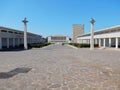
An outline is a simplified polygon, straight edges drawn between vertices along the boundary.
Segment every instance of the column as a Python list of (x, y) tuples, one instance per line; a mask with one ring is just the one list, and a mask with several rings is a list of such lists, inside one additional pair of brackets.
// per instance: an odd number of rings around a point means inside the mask
[(116, 37), (116, 48), (118, 48), (118, 37)]
[(2, 38), (0, 36), (0, 49), (2, 49)]
[(109, 47), (111, 47), (111, 38), (109, 38)]
[(94, 26), (95, 20), (92, 18), (90, 22), (91, 24), (91, 34), (90, 45), (90, 49), (93, 50), (94, 48)]
[(28, 20), (27, 22), (26, 18), (22, 21), (24, 24), (24, 49), (28, 50), (26, 49), (28, 49), (27, 42), (27, 24)]
[(101, 47), (101, 39), (99, 39), (99, 47)]
[(104, 39), (103, 43), (103, 47), (106, 47), (106, 39), (104, 37), (103, 41)]
[(9, 38), (7, 38), (7, 48), (9, 48)]

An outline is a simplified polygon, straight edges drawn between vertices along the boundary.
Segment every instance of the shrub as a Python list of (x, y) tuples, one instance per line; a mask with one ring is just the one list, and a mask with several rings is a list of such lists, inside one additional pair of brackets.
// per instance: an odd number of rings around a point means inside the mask
[(80, 48), (86, 48), (90, 47), (90, 44), (80, 44)]
[[(85, 44), (73, 43), (69, 43), (69, 44), (79, 48), (89, 48), (90, 46), (90, 44)], [(94, 47), (98, 47), (98, 44), (94, 44)]]
[(80, 44), (78, 43), (69, 43), (69, 44), (74, 46), (80, 48)]
[(30, 47), (33, 48), (42, 48), (42, 47), (50, 45), (50, 43), (43, 43), (39, 44), (30, 44)]

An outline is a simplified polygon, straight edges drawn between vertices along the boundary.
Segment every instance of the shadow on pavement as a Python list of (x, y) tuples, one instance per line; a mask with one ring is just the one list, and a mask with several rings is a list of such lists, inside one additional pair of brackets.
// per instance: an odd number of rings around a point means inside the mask
[(17, 68), (8, 72), (1, 72), (0, 75), (0, 79), (7, 79), (12, 77), (20, 73), (27, 73), (33, 68), (27, 68), (21, 67), (23, 68)]

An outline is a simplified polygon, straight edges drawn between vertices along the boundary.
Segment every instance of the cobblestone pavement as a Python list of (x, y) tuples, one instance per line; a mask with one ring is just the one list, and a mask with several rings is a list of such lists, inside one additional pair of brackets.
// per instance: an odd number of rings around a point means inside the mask
[[(120, 90), (120, 51), (102, 50), (76, 49), (66, 46), (56, 45), (52, 45), (41, 49), (35, 49), (24, 51), (3, 52), (0, 52), (0, 90)], [(5, 79), (2, 75), (6, 75)]]

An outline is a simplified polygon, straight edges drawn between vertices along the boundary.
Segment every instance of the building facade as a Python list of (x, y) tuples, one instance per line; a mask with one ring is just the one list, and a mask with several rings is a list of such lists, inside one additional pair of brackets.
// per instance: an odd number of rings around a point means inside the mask
[[(120, 26), (114, 26), (112, 27), (100, 30), (94, 32), (94, 44), (98, 44), (100, 48), (101, 47), (112, 47), (119, 48), (120, 46)], [(90, 40), (91, 36), (89, 35), (91, 35), (89, 32), (88, 34), (84, 34), (77, 37), (77, 43), (83, 43), (90, 44)]]
[(72, 27), (72, 41), (73, 43), (77, 43), (77, 37), (80, 35), (84, 34), (84, 25), (80, 24), (73, 24)]
[[(24, 32), (22, 31), (9, 28), (4, 27), (0, 27), (0, 49), (7, 48), (9, 48), (19, 46), (24, 43)], [(42, 41), (41, 37), (42, 39), (42, 36), (35, 34), (27, 32), (27, 42), (28, 44), (37, 43), (41, 43)]]
[(70, 38), (67, 36), (49, 36), (47, 39), (48, 43), (53, 42), (53, 43), (62, 42), (62, 43), (65, 42), (70, 43)]

